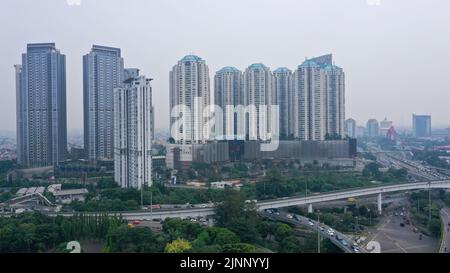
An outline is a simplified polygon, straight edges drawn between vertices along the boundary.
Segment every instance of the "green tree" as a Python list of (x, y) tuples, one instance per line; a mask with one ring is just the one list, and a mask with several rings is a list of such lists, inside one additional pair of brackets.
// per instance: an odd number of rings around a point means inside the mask
[(275, 231), (275, 237), (278, 242), (281, 242), (288, 237), (293, 236), (294, 234), (294, 232), (292, 228), (288, 225), (284, 223), (279, 223)]
[(165, 248), (165, 252), (168, 253), (183, 253), (189, 251), (192, 247), (192, 245), (187, 240), (183, 239), (177, 239), (167, 244)]
[(301, 251), (301, 246), (300, 241), (297, 237), (293, 236), (287, 236), (289, 237), (285, 237), (280, 243), (279, 248), (279, 252), (286, 253), (300, 253)]
[(138, 227), (130, 228), (126, 226), (122, 226), (112, 230), (108, 234), (106, 239), (107, 243), (105, 248), (105, 252), (119, 252), (142, 253), (154, 253), (161, 252), (164, 244), (161, 243), (149, 228), (142, 228)]
[(163, 231), (168, 235), (171, 240), (176, 240), (174, 239), (182, 238), (188, 240), (194, 240), (202, 232), (202, 228), (198, 223), (194, 223), (188, 220), (184, 220), (177, 218), (172, 219), (166, 219), (163, 224)]
[(242, 216), (245, 211), (245, 196), (241, 192), (231, 189), (224, 189), (224, 199), (222, 202), (215, 204), (215, 218), (219, 226), (226, 226), (237, 218), (243, 217)]
[(223, 246), (223, 252), (226, 253), (254, 253), (258, 252), (258, 248), (255, 246), (250, 244), (242, 243), (237, 243), (235, 244), (228, 244)]
[(225, 228), (215, 227), (205, 229), (199, 234), (197, 238), (193, 243), (194, 246), (201, 247), (208, 245), (217, 245), (222, 246), (226, 244), (230, 244), (239, 243), (240, 241), (239, 237), (233, 232)]
[(379, 168), (381, 167), (376, 163), (372, 162), (372, 163), (367, 164), (363, 170), (363, 176), (378, 179), (380, 178), (381, 174)]
[(429, 222), (428, 227), (428, 228), (433, 235), (433, 236), (437, 237), (440, 236), (441, 230), (441, 221), (438, 219), (434, 218)]

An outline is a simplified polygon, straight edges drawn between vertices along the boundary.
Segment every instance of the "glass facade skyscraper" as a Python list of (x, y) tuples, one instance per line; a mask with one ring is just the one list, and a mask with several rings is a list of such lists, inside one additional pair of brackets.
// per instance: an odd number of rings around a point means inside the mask
[(89, 53), (83, 57), (83, 89), (84, 111), (84, 146), (87, 159), (93, 161), (100, 159), (113, 159), (114, 135), (114, 101), (113, 92), (114, 88), (122, 87), (124, 79), (124, 65), (120, 49), (116, 48), (94, 45)]
[(23, 166), (32, 167), (55, 165), (64, 160), (67, 154), (66, 88), (66, 62), (65, 55), (61, 54), (54, 43), (36, 43), (27, 45), (27, 52), (22, 55), (22, 65), (15, 65), (16, 79), (16, 98), (18, 163)]
[(430, 137), (431, 135), (431, 116), (429, 115), (417, 115), (413, 114), (413, 130), (414, 136), (418, 138), (425, 137)]

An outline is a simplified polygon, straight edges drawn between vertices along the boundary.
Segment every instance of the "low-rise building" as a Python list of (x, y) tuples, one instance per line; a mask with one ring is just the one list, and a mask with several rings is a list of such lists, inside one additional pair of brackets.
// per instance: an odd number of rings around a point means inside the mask
[(308, 164), (318, 162), (322, 165), (336, 166), (353, 165), (357, 150), (356, 139), (350, 139), (346, 140), (310, 141), (300, 141), (296, 140), (280, 141), (277, 149), (273, 151), (265, 151), (261, 148), (262, 142), (258, 141), (237, 141), (215, 142), (203, 144), (167, 144), (166, 164), (169, 169), (186, 170), (190, 168), (193, 163), (203, 163), (210, 164), (237, 161), (251, 162), (257, 160), (267, 159), (276, 160), (297, 160), (304, 164)]
[(243, 185), (242, 184), (239, 180), (230, 180), (232, 181), (227, 181), (211, 182), (210, 184), (210, 188), (213, 189), (221, 189), (230, 188), (241, 189), (239, 188)]
[(206, 187), (207, 185), (207, 183), (206, 182), (194, 181), (186, 181), (186, 186), (196, 187), (200, 188), (201, 187)]
[(77, 201), (84, 202), (87, 194), (88, 194), (88, 190), (84, 188), (82, 189), (78, 189), (62, 190), (54, 193), (57, 202), (63, 204), (69, 204), (73, 202), (73, 201)]

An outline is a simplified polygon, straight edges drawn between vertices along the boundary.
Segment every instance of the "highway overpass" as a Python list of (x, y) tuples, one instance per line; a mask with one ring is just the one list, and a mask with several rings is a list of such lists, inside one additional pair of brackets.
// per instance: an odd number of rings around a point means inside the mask
[[(268, 200), (257, 202), (257, 209), (262, 210), (273, 208), (278, 208), (302, 205), (309, 206), (309, 210), (312, 210), (312, 205), (316, 203), (320, 203), (356, 197), (374, 195), (378, 195), (378, 209), (380, 214), (382, 211), (382, 195), (386, 193), (415, 190), (438, 189), (450, 189), (450, 180), (419, 182), (380, 186), (346, 190), (308, 196), (306, 197), (291, 197)], [(214, 214), (214, 208), (190, 208), (188, 209), (178, 209), (133, 211), (117, 212), (93, 212), (84, 214), (97, 214), (120, 215), (125, 219), (130, 220), (138, 219), (143, 220), (174, 218), (201, 217), (209, 216)], [(50, 215), (74, 216), (74, 213), (47, 213)]]
[(258, 203), (258, 208), (262, 210), (270, 208), (277, 208), (301, 205), (311, 205), (315, 203), (319, 203), (355, 197), (374, 195), (378, 195), (378, 209), (381, 214), (382, 194), (387, 193), (402, 191), (433, 189), (450, 189), (450, 180), (442, 180), (440, 181), (433, 181), (421, 182), (407, 183), (391, 185), (370, 187), (350, 190), (346, 190), (315, 195), (313, 195), (306, 197), (291, 197), (265, 201)]

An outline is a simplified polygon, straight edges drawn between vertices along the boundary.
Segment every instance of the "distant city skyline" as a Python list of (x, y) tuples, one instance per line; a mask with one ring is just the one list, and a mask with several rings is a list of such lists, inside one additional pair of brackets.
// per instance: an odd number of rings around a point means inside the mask
[[(156, 117), (155, 128), (169, 130), (169, 95), (168, 72), (176, 61), (188, 54), (195, 54), (203, 57), (208, 64), (211, 78), (221, 67), (234, 66), (243, 72), (249, 64), (262, 62), (273, 70), (280, 66), (293, 70), (307, 58), (333, 52), (338, 64), (346, 69), (346, 118), (354, 118), (359, 126), (371, 118), (381, 120), (386, 116), (393, 121), (396, 128), (412, 128), (411, 117), (412, 113), (432, 115), (434, 128), (445, 128), (450, 127), (447, 111), (448, 84), (445, 80), (449, 72), (450, 53), (450, 37), (438, 33), (450, 33), (450, 24), (447, 15), (450, 5), (449, 1), (411, 1), (407, 0), (383, 1), (381, 5), (368, 5), (366, 0), (271, 1), (258, 0), (214, 2), (198, 0), (186, 1), (137, 1), (132, 5), (124, 1), (110, 0), (84, 1), (79, 5), (68, 5), (66, 1), (46, 0), (36, 1), (24, 0), (2, 2), (0, 24), (7, 25), (14, 21), (14, 27), (1, 29), (0, 33), (7, 42), (0, 54), (2, 61), (0, 67), (2, 98), (0, 102), (0, 131), (15, 131), (15, 89), (14, 64), (20, 63), (20, 56), (28, 43), (55, 42), (60, 50), (67, 56), (67, 110), (68, 132), (83, 131), (83, 104), (82, 57), (95, 43), (121, 48), (126, 60), (126, 66), (139, 67), (150, 77), (154, 78), (153, 85)], [(152, 10), (152, 16), (132, 16), (144, 9)], [(321, 24), (310, 24), (317, 14), (321, 14)], [(136, 43), (135, 36), (143, 36), (142, 42)], [(432, 72), (419, 67), (433, 67)], [(17, 14), (9, 10), (18, 11), (21, 19), (17, 20)]]

